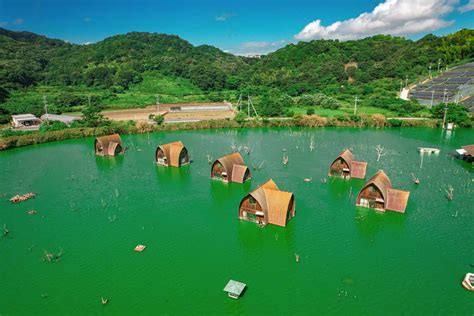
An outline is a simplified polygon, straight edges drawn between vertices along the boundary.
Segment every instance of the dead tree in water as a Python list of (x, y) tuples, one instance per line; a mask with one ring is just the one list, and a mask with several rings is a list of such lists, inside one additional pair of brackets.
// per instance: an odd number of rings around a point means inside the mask
[(265, 162), (264, 160), (259, 166), (258, 166), (252, 163), (253, 170), (260, 171), (262, 169)]
[(207, 156), (208, 163), (211, 164), (213, 163), (213, 160), (211, 155), (209, 153)]
[(9, 232), (9, 231), (6, 224), (4, 224), (3, 231), (3, 235), (4, 237), (8, 236)]
[(246, 155), (250, 155), (251, 151), (252, 151), (250, 147), (246, 146), (243, 146), (243, 150), (248, 154)]
[(309, 147), (311, 152), (315, 149), (314, 137), (312, 136), (311, 138)]
[(418, 178), (413, 174), (415, 173), (410, 174), (412, 175), (412, 179), (414, 183), (418, 185), (420, 182), (419, 178)]
[(450, 185), (449, 184), (446, 190), (445, 189), (446, 195), (446, 199), (447, 197), (448, 201), (452, 201), (454, 197), (454, 188)]
[(46, 250), (44, 250), (43, 260), (49, 262), (58, 262), (62, 255), (62, 249), (61, 247), (59, 251), (57, 254), (51, 253)]
[(377, 153), (377, 162), (379, 161), (381, 157), (385, 156), (387, 154), (384, 147), (383, 148), (380, 144), (376, 146), (375, 149)]

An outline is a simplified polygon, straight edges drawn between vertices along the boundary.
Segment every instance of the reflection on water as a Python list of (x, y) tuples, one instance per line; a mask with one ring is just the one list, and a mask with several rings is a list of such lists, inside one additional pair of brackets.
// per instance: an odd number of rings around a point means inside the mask
[(96, 165), (98, 170), (111, 169), (117, 166), (119, 166), (123, 164), (124, 158), (125, 160), (124, 154), (120, 154), (114, 157), (104, 156), (95, 156)]
[(362, 235), (372, 241), (379, 233), (388, 229), (395, 229), (398, 233), (402, 233), (405, 229), (406, 215), (395, 212), (388, 211), (384, 212), (376, 211), (371, 209), (360, 207), (355, 207), (355, 220), (358, 229)]

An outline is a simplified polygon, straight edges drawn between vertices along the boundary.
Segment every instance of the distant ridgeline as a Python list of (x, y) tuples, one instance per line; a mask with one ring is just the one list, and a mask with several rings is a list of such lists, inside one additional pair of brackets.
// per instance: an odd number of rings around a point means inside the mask
[[(91, 45), (77, 45), (27, 32), (15, 32), (0, 28), (0, 114), (19, 112), (16, 105), (2, 106), (15, 92), (31, 90), (38, 86), (80, 87), (106, 91), (111, 95), (123, 93), (140, 83), (149, 74), (166, 78), (182, 78), (204, 94), (217, 91), (238, 91), (260, 96), (266, 93), (279, 93), (293, 97), (308, 94), (322, 93), (341, 99), (343, 95), (371, 95), (396, 97), (400, 82), (408, 76), (410, 82), (427, 75), (430, 63), (444, 67), (474, 60), (474, 30), (465, 29), (449, 35), (440, 37), (428, 35), (417, 41), (396, 37), (381, 35), (354, 41), (320, 40), (291, 44), (259, 59), (236, 56), (207, 45), (195, 46), (177, 36), (153, 33), (143, 33), (135, 32), (111, 37)], [(85, 103), (84, 99), (66, 100), (62, 103), (81, 105)], [(41, 105), (36, 99), (29, 102), (35, 104), (35, 111), (41, 111)], [(157, 93), (154, 88), (145, 86), (145, 92), (153, 95)]]

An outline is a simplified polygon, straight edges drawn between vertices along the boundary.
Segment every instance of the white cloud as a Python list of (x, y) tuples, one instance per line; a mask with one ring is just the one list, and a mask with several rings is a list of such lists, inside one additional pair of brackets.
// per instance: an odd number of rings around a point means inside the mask
[(228, 13), (224, 13), (220, 15), (215, 17), (215, 21), (222, 22), (224, 22), (228, 20), (234, 16), (236, 15), (234, 14)]
[(84, 17), (83, 20), (85, 22), (90, 22), (93, 20), (89, 17)]
[(474, 10), (474, 0), (470, 0), (468, 3), (458, 8), (458, 11), (462, 13), (463, 13)]
[(348, 40), (362, 38), (379, 34), (402, 35), (408, 35), (432, 31), (449, 26), (455, 21), (445, 21), (444, 16), (450, 13), (454, 10), (458, 0), (384, 0), (386, 1), (376, 6), (372, 12), (366, 12), (361, 14), (357, 17), (342, 21), (338, 21), (326, 26), (321, 25), (321, 20), (318, 19), (305, 26), (302, 31), (294, 37), (299, 40), (328, 39), (333, 39)]
[(85, 42), (81, 45), (87, 45), (85, 46), (90, 45), (94, 43), (91, 42)]
[(14, 20), (13, 23), (15, 25), (20, 25), (24, 23), (24, 19), (20, 18), (18, 18)]
[(278, 41), (255, 41), (245, 42), (241, 44), (234, 50), (234, 54), (239, 55), (245, 56), (264, 55), (274, 51), (284, 46), (288, 42), (283, 39)]

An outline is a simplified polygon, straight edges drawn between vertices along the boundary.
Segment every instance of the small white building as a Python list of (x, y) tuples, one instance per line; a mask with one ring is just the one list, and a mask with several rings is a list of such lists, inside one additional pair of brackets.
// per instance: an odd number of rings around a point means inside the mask
[(14, 128), (34, 127), (40, 125), (42, 121), (34, 115), (32, 114), (21, 114), (19, 115), (12, 115), (12, 124)]
[(50, 114), (44, 114), (41, 116), (41, 120), (43, 121), (47, 121), (54, 122), (54, 121), (61, 122), (67, 125), (69, 125), (73, 123), (74, 121), (78, 120), (78, 118), (71, 116), (64, 115)]

